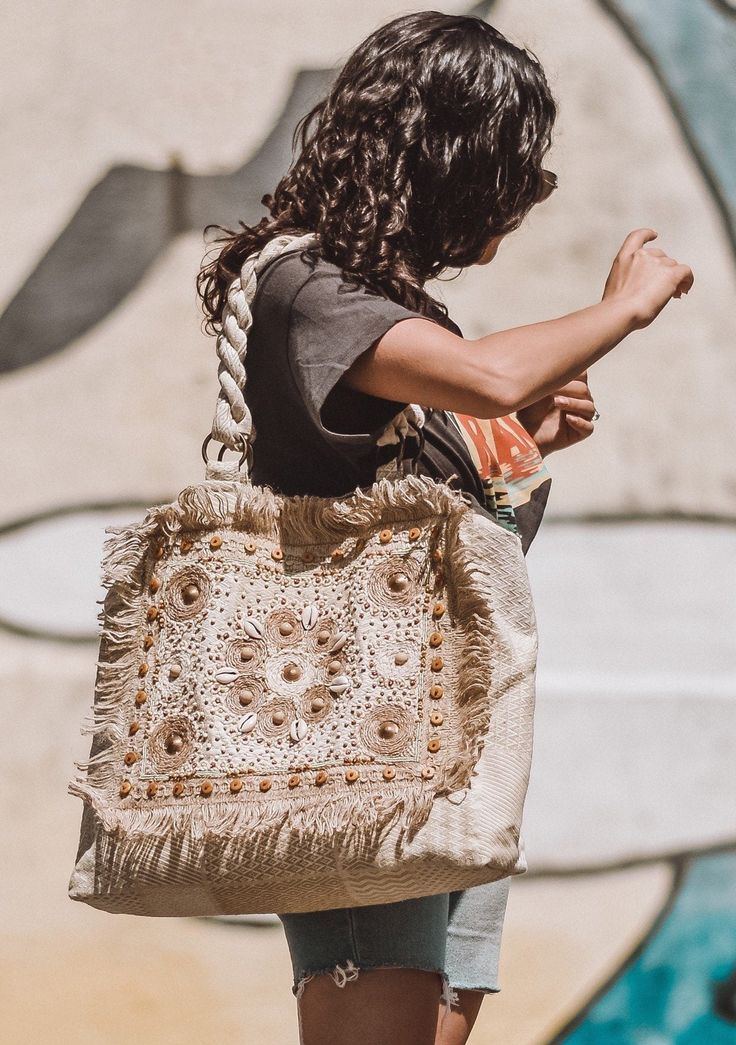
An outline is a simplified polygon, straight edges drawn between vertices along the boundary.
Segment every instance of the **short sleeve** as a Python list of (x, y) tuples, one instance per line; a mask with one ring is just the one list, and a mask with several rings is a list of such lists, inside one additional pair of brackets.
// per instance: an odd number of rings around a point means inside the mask
[(356, 453), (370, 448), (390, 420), (406, 406), (405, 402), (377, 397), (338, 384), (340, 378), (353, 362), (396, 323), (407, 318), (428, 318), (366, 288), (347, 283), (337, 265), (325, 264), (317, 267), (300, 288), (292, 303), (289, 321), (288, 357), (291, 374), (312, 421), (326, 441), (342, 452)]

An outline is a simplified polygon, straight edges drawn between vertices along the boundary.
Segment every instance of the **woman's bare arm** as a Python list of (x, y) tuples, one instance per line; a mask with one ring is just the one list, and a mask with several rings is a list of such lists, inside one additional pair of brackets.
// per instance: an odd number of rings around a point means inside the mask
[(474, 340), (466, 340), (430, 320), (412, 317), (395, 324), (348, 369), (341, 380), (360, 391), (386, 398), (465, 413), (480, 418), (501, 417), (542, 398), (578, 376), (633, 331), (649, 324), (671, 297), (687, 293), (693, 281), (692, 271), (656, 249), (642, 248), (642, 243), (657, 236), (651, 229), (638, 229), (628, 235), (614, 262), (600, 302), (558, 318), (496, 332)]

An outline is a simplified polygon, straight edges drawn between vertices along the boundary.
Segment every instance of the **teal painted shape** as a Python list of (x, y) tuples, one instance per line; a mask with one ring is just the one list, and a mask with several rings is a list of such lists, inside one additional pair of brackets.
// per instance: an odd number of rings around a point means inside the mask
[(736, 13), (726, 2), (715, 0), (600, 0), (602, 6), (616, 18), (642, 53), (651, 63), (723, 212), (733, 247), (736, 242)]
[(646, 943), (642, 951), (610, 988), (588, 1011), (583, 1022), (570, 1033), (557, 1039), (567, 1045), (736, 1045), (736, 1026), (717, 1015), (713, 1008), (715, 983), (727, 979), (736, 964), (736, 851), (692, 858), (673, 906)]

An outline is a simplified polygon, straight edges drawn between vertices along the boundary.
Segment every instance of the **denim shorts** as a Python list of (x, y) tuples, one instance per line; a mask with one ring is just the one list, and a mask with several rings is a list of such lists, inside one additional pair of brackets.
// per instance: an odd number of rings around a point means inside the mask
[(298, 999), (310, 978), (328, 972), (340, 988), (358, 976), (360, 970), (384, 967), (405, 967), (436, 972), (442, 977), (442, 997), (448, 1010), (457, 999), (455, 991), (462, 988), (492, 994), (500, 991), (498, 976), (500, 944), (511, 876), (496, 881), (462, 890), (384, 904), (341, 908), (322, 911), (279, 915), (286, 935), (294, 976), (292, 991)]

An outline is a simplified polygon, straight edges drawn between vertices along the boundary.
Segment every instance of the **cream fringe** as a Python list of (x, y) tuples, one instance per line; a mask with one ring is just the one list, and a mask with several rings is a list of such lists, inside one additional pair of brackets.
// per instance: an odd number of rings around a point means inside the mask
[[(98, 619), (102, 625), (94, 704), (81, 732), (95, 735), (89, 759), (75, 762), (79, 772), (67, 789), (93, 808), (105, 832), (131, 844), (116, 859), (132, 859), (147, 842), (187, 838), (201, 851), (204, 841), (215, 841), (221, 853), (235, 858), (240, 845), (252, 854), (254, 845), (273, 846), (283, 828), (294, 838), (338, 839), (344, 849), (375, 850), (385, 831), (396, 825), (411, 838), (429, 817), (434, 798), (468, 786), (488, 729), (492, 707), (492, 594), (493, 562), (479, 562), (463, 538), (463, 520), (472, 509), (462, 493), (429, 477), (408, 475), (396, 480), (381, 478), (370, 487), (335, 500), (311, 495), (284, 497), (268, 488), (232, 478), (211, 478), (182, 490), (176, 502), (149, 508), (142, 523), (107, 530), (102, 564), (103, 583), (108, 590)], [(132, 693), (135, 689), (145, 611), (147, 558), (153, 543), (183, 532), (230, 527), (273, 537), (283, 546), (339, 541), (347, 537), (364, 537), (389, 522), (415, 521), (434, 516), (445, 521), (448, 613), (467, 633), (455, 697), (459, 711), (460, 755), (431, 781), (381, 783), (380, 791), (369, 783), (350, 785), (350, 791), (277, 797), (266, 794), (181, 798), (154, 805), (144, 798), (135, 805), (122, 805), (118, 793)]]

